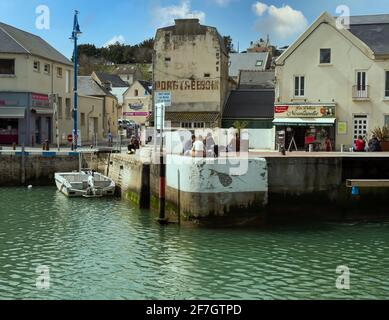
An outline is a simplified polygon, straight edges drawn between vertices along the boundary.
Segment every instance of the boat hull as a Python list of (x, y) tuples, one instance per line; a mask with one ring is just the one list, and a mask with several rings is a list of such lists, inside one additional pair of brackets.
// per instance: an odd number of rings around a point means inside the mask
[(97, 174), (95, 176), (98, 181), (96, 182), (97, 186), (92, 189), (90, 187), (88, 184), (88, 179), (89, 175), (85, 173), (55, 173), (55, 181), (58, 191), (62, 193), (66, 196), (70, 198), (83, 197), (89, 198), (106, 197), (114, 196), (115, 194), (116, 186), (114, 182), (107, 177)]

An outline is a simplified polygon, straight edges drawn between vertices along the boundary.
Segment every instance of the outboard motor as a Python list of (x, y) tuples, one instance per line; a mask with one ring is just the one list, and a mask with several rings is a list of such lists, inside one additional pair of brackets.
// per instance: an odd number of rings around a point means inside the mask
[(88, 190), (88, 194), (91, 195), (92, 195), (96, 196), (96, 192), (94, 176), (93, 174), (88, 177), (88, 186), (89, 186)]

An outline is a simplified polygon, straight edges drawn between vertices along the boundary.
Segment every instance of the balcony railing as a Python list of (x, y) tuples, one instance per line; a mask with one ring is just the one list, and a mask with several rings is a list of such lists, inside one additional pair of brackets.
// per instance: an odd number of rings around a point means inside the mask
[(356, 100), (369, 100), (370, 98), (370, 87), (367, 85), (362, 86), (360, 85), (357, 85), (353, 86), (353, 99)]

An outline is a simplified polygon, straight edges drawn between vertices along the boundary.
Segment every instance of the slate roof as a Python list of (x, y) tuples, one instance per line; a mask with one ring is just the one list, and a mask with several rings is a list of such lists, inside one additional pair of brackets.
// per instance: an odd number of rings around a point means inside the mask
[(352, 33), (370, 47), (376, 55), (385, 55), (389, 54), (389, 15), (371, 15), (367, 16), (356, 16), (350, 17), (350, 32)]
[(275, 89), (275, 71), (241, 71), (239, 78), (239, 89)]
[(128, 83), (127, 83), (121, 79), (118, 75), (116, 75), (105, 73), (99, 72), (95, 72), (96, 75), (101, 82), (107, 82), (107, 81), (111, 83), (113, 88), (118, 88), (129, 87)]
[(55, 62), (57, 62), (68, 65), (73, 65), (71, 61), (50, 45), (40, 37), (0, 22), (0, 53), (28, 54), (38, 56), (49, 60)]
[(275, 91), (271, 89), (269, 90), (240, 90), (232, 91), (228, 99), (223, 115), (224, 119), (274, 119), (274, 113)]
[(78, 76), (78, 92), (80, 95), (89, 96), (112, 96), (112, 94), (107, 90), (100, 86), (89, 76)]
[(152, 92), (151, 88), (152, 84), (150, 82), (142, 80), (138, 80), (139, 82), (150, 95)]
[[(232, 77), (238, 77), (241, 70), (245, 70), (256, 71), (262, 71), (266, 70), (266, 67), (268, 63), (269, 57), (269, 52), (263, 52), (259, 53), (230, 53), (230, 60), (229, 75)], [(256, 65), (258, 60), (262, 60), (262, 65), (258, 66)]]

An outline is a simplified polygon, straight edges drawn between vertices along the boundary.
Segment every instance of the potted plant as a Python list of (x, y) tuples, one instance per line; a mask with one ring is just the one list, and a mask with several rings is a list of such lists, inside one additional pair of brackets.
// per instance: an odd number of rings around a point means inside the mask
[(389, 128), (388, 126), (384, 126), (381, 128), (382, 127), (378, 127), (373, 130), (372, 129), (372, 134), (375, 135), (380, 142), (382, 150), (383, 151), (389, 152)]
[(247, 128), (248, 124), (247, 122), (237, 121), (236, 120), (233, 124), (234, 129), (238, 130), (237, 131), (236, 136), (236, 145), (237, 143), (236, 150), (238, 152), (242, 151), (241, 150), (249, 152), (248, 151), (248, 144), (249, 144), (247, 140), (241, 140), (241, 131)]

